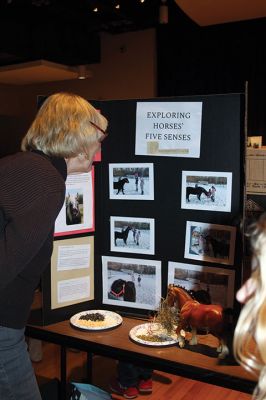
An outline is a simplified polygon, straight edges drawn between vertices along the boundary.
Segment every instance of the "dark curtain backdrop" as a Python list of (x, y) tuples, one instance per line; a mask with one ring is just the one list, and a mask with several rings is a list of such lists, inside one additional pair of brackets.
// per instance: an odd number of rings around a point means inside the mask
[(248, 21), (205, 27), (200, 27), (192, 21), (178, 8), (174, 2), (169, 1), (169, 24), (158, 26), (157, 35), (158, 77), (158, 97), (168, 96), (237, 93), (245, 92), (245, 82), (248, 82), (248, 136), (263, 135), (263, 145), (266, 145), (266, 18)]

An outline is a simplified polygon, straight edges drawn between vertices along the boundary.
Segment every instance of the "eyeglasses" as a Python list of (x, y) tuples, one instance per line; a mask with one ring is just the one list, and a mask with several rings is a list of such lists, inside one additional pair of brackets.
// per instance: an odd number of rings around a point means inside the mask
[(108, 135), (108, 132), (105, 131), (96, 124), (94, 122), (90, 121), (91, 124), (98, 130), (103, 134), (98, 140), (100, 143), (103, 142)]

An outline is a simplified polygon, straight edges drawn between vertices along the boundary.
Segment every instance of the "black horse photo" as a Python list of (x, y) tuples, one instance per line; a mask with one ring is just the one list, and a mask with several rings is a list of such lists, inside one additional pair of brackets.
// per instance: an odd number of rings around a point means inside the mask
[(211, 196), (210, 195), (210, 194), (207, 190), (200, 186), (194, 187), (189, 186), (187, 187), (186, 188), (186, 199), (188, 202), (190, 201), (189, 196), (192, 195), (196, 195), (199, 201), (200, 199), (201, 201), (201, 195), (203, 194), (207, 197)]
[(230, 248), (230, 243), (224, 240), (219, 240), (215, 238), (210, 235), (206, 235), (208, 236), (205, 236), (206, 243), (212, 253), (215, 258), (229, 258)]
[(129, 182), (128, 178), (125, 178), (121, 179), (121, 177), (118, 181), (113, 183), (113, 188), (118, 191), (115, 193), (118, 194), (121, 192), (123, 193), (121, 194), (125, 194), (124, 191), (124, 185)]
[(115, 236), (115, 245), (117, 245), (117, 239), (119, 239), (123, 241), (126, 246), (127, 244), (127, 240), (129, 232), (131, 229), (131, 227), (129, 226), (127, 226), (126, 229), (123, 230), (119, 232), (120, 231), (116, 231), (114, 232)]
[(112, 283), (108, 296), (109, 299), (118, 300), (122, 300), (132, 302), (136, 302), (136, 290), (134, 282), (121, 279), (117, 279)]

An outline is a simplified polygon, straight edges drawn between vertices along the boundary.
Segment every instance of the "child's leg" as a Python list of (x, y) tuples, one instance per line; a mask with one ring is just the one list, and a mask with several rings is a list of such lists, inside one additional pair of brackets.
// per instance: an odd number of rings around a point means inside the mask
[(153, 369), (146, 368), (140, 367), (138, 367), (138, 371), (139, 377), (140, 379), (145, 380), (151, 379), (153, 371)]
[(118, 374), (118, 380), (121, 385), (125, 387), (130, 387), (137, 386), (139, 378), (139, 373), (138, 369), (134, 364), (122, 362), (118, 362), (117, 370)]
[(152, 377), (153, 370), (151, 369), (139, 367), (138, 369), (139, 373), (139, 380), (138, 387), (139, 393), (144, 394), (146, 394), (151, 393), (153, 388)]
[(117, 370), (118, 376), (116, 380), (110, 384), (111, 391), (122, 396), (127, 399), (135, 399), (138, 395), (138, 387), (137, 389), (138, 381), (138, 372), (136, 367), (132, 364), (118, 361)]

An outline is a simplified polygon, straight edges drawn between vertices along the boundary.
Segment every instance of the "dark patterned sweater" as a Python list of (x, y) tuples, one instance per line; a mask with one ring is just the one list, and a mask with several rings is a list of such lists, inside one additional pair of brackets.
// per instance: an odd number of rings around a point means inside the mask
[(39, 283), (42, 272), (49, 263), (53, 246), (54, 222), (64, 202), (65, 194), (65, 181), (67, 172), (65, 160), (58, 158), (51, 158), (40, 152), (33, 152), (22, 152), (0, 159), (0, 325), (17, 329), (23, 328), (27, 321), (33, 299), (34, 292)]

